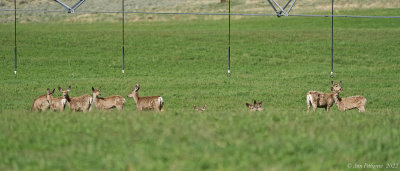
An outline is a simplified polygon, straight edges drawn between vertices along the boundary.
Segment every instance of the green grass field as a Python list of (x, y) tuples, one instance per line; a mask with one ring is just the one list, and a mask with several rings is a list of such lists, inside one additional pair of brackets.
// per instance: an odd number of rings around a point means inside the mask
[[(0, 24), (0, 170), (345, 170), (349, 164), (379, 164), (386, 168), (389, 163), (400, 163), (400, 75), (400, 23), (398, 19), (369, 19), (335, 18), (335, 81), (343, 80), (343, 96), (362, 95), (368, 99), (365, 114), (354, 110), (341, 113), (335, 105), (329, 113), (320, 108), (314, 113), (307, 113), (305, 95), (308, 90), (330, 91), (330, 18), (319, 18), (233, 17), (231, 47), (231, 77), (227, 77), (227, 20), (209, 20), (200, 18), (192, 21), (173, 20), (166, 22), (144, 22), (126, 23), (125, 34), (126, 45), (125, 76), (121, 76), (121, 23), (34, 23), (18, 24), (18, 77), (14, 79), (13, 24)], [(71, 113), (68, 108), (64, 113), (50, 112), (32, 113), (30, 109), (34, 98), (45, 93), (46, 88), (67, 87), (72, 86), (70, 97), (91, 93), (91, 87), (102, 87), (102, 96), (121, 95), (128, 101), (122, 111), (79, 113)], [(138, 112), (134, 101), (126, 97), (137, 82), (141, 85), (140, 96), (161, 95), (165, 102), (165, 113)], [(264, 111), (253, 113), (246, 108), (245, 103), (255, 99), (263, 101)], [(363, 10), (366, 13), (400, 15), (400, 9)], [(193, 104), (200, 105), (207, 104), (207, 110), (200, 114), (193, 110)], [(57, 90), (55, 96), (61, 96)]]

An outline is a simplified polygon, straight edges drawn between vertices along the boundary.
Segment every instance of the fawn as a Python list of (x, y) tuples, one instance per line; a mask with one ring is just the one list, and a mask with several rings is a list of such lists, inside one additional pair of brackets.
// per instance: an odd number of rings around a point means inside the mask
[(136, 104), (137, 108), (138, 111), (147, 110), (152, 110), (163, 111), (163, 104), (164, 106), (163, 98), (160, 96), (151, 96), (139, 97), (138, 90), (139, 92), (140, 86), (141, 85), (137, 84), (136, 85), (134, 89), (128, 96), (130, 98), (131, 96), (134, 100)]
[(50, 108), (52, 111), (56, 111), (58, 110), (62, 112), (64, 111), (66, 104), (69, 99), (68, 92), (70, 91), (71, 87), (70, 85), (68, 88), (69, 89), (64, 90), (60, 87), (58, 87), (58, 89), (62, 94), (62, 96), (57, 98), (53, 98), (51, 103), (50, 104)]
[[(333, 89), (332, 87), (332, 89), (334, 96), (335, 103), (336, 103), (340, 111), (344, 111), (349, 110), (356, 108), (360, 111), (358, 112), (365, 112), (366, 101), (367, 101), (365, 97), (357, 95), (358, 96), (354, 96), (343, 98), (342, 99), (339, 95), (343, 90), (343, 88), (337, 89)], [(342, 83), (340, 80), (339, 85)]]
[(44, 95), (42, 95), (35, 99), (34, 100), (31, 111), (45, 111), (50, 108), (50, 105), (52, 101), (52, 96), (55, 90), (54, 88), (52, 92), (51, 93), (49, 88), (47, 88), (47, 93)]
[(251, 111), (262, 111), (263, 110), (262, 105), (262, 101), (261, 101), (257, 103), (255, 99), (253, 104), (254, 105), (252, 105), (248, 103), (246, 103), (246, 105), (250, 110)]
[(91, 111), (92, 109), (93, 97), (88, 94), (83, 95), (78, 97), (74, 97), (70, 98), (68, 95), (67, 102), (68, 107), (69, 105), (70, 110), (75, 112), (76, 111), (83, 111), (84, 113), (88, 111), (88, 110)]
[(122, 110), (125, 102), (125, 100), (122, 96), (116, 95), (108, 97), (102, 98), (98, 96), (102, 95), (100, 93), (101, 87), (99, 87), (96, 91), (92, 86), (93, 99), (93, 103), (96, 107), (96, 108), (100, 110), (107, 109), (117, 108), (118, 110)]
[(325, 93), (317, 91), (311, 91), (307, 92), (306, 99), (308, 111), (309, 113), (311, 105), (313, 107), (313, 111), (315, 112), (317, 107), (320, 108), (325, 108), (327, 112), (332, 107), (334, 102), (335, 102), (334, 98), (333, 89), (338, 90), (340, 89), (341, 81), (337, 84), (336, 84), (332, 81), (331, 80), (332, 88), (331, 86), (332, 92), (330, 93)]
[(201, 112), (205, 111), (205, 110), (207, 107), (207, 105), (203, 105), (203, 107), (202, 108), (198, 108), (195, 104), (194, 107), (194, 108), (197, 112)]

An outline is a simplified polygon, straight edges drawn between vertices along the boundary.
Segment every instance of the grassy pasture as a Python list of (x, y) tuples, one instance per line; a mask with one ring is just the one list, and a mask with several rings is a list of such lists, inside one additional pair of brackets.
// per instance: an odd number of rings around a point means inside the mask
[[(400, 22), (396, 19), (363, 19), (335, 18), (335, 81), (343, 80), (343, 97), (359, 94), (367, 98), (367, 112), (360, 114), (356, 110), (340, 113), (335, 105), (329, 114), (320, 109), (315, 113), (306, 113), (305, 93), (309, 90), (330, 91), (330, 18), (314, 18), (234, 17), (232, 22), (231, 63), (232, 77), (226, 77), (227, 67), (227, 20), (206, 20), (200, 19), (189, 21), (172, 20), (168, 22), (139, 22), (126, 24), (126, 75), (121, 76), (121, 25), (117, 23), (27, 23), (18, 25), (18, 78), (13, 77), (13, 24), (0, 24), (0, 170), (218, 170), (342, 170), (347, 168), (347, 164), (375, 164), (400, 163), (399, 151), (400, 97), (400, 59), (398, 55), (400, 51)], [(108, 96), (116, 94), (126, 97), (137, 83), (141, 84), (140, 96), (161, 95), (165, 101), (165, 113), (137, 112), (134, 100), (129, 98), (123, 111), (80, 113), (71, 113), (68, 108), (64, 113), (45, 112), (38, 114), (29, 112), (34, 98), (44, 93), (47, 87), (51, 88), (72, 86), (70, 97), (91, 93), (90, 88), (102, 86), (102, 96)], [(250, 113), (243, 104), (254, 99), (263, 101), (264, 112)], [(391, 10), (370, 10), (375, 14), (400, 15), (398, 8)], [(193, 111), (193, 104), (201, 105), (207, 104), (208, 108), (202, 115)]]

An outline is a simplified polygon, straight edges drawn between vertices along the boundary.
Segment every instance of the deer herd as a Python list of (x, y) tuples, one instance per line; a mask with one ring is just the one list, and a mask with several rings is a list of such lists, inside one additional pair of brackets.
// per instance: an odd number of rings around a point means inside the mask
[[(118, 110), (122, 110), (126, 101), (123, 97), (118, 95), (114, 95), (109, 97), (100, 97), (101, 86), (96, 90), (92, 86), (92, 95), (87, 94), (77, 97), (70, 97), (67, 93), (71, 90), (70, 86), (65, 90), (60, 87), (57, 88), (62, 94), (62, 96), (57, 98), (52, 98), (55, 90), (54, 88), (51, 92), (49, 88), (47, 90), (47, 94), (39, 97), (35, 99), (32, 107), (32, 111), (44, 111), (48, 109), (55, 111), (64, 111), (65, 107), (68, 105), (71, 111), (82, 111), (84, 112), (91, 111), (94, 105), (98, 110), (110, 110), (116, 107)], [(154, 110), (163, 111), (163, 107), (164, 103), (162, 97), (158, 96), (139, 97), (138, 90), (141, 87), (137, 84), (132, 92), (127, 96), (133, 98), (139, 111), (144, 110)]]
[[(116, 95), (108, 97), (100, 97), (101, 86), (97, 90), (92, 87), (92, 95), (87, 94), (77, 97), (70, 97), (67, 93), (71, 90), (71, 86), (64, 90), (60, 87), (57, 88), (63, 95), (54, 99), (53, 95), (56, 89), (51, 90), (47, 87), (47, 93), (35, 99), (32, 106), (32, 111), (45, 111), (49, 109), (52, 111), (58, 111), (63, 112), (68, 104), (68, 106), (71, 111), (82, 111), (84, 112), (91, 111), (94, 105), (99, 110), (109, 110), (116, 108), (122, 110), (126, 101), (122, 96)], [(335, 102), (340, 111), (344, 111), (356, 108), (361, 112), (365, 112), (366, 98), (358, 95), (345, 98), (341, 98), (340, 94), (344, 89), (341, 87), (342, 81), (335, 83), (331, 81), (332, 86), (331, 89), (331, 93), (327, 93), (316, 91), (308, 91), (306, 97), (308, 112), (309, 112), (312, 105), (314, 113), (317, 108), (325, 108), (328, 112)], [(136, 84), (133, 90), (127, 97), (134, 99), (138, 111), (147, 110), (163, 111), (164, 102), (162, 96), (146, 96), (140, 97), (138, 93), (141, 85)], [(255, 99), (253, 104), (246, 103), (246, 106), (252, 111), (262, 111), (262, 101), (258, 102)], [(198, 112), (202, 112), (206, 110), (207, 104), (200, 108), (194, 105), (194, 110)]]

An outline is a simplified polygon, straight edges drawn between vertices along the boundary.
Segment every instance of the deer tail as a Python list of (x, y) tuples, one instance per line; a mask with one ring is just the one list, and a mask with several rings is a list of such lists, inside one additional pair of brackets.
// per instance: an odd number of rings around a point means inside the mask
[(307, 100), (306, 101), (307, 105), (312, 105), (313, 98), (311, 94), (309, 93), (307, 93)]
[(160, 97), (158, 99), (160, 105), (163, 105), (164, 103), (163, 99), (164, 98)]

